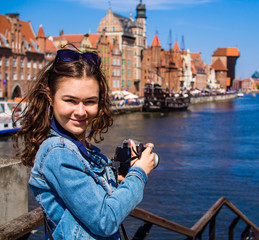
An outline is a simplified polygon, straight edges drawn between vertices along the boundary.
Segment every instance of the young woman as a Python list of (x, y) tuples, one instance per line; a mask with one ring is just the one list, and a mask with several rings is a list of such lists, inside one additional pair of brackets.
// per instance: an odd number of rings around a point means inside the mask
[(57, 51), (56, 59), (50, 63), (41, 71), (36, 80), (33, 87), (26, 97), (29, 103), (20, 119), (22, 127), (16, 136), (16, 147), (20, 138), (24, 146), (19, 152), (22, 162), (27, 166), (32, 167), (29, 184), (46, 217), (49, 234), (49, 238), (60, 239), (120, 239), (118, 230), (121, 223), (140, 202), (143, 196), (143, 190), (147, 180), (147, 176), (153, 168), (153, 162), (154, 154), (151, 152), (153, 145), (149, 145), (142, 154), (140, 159), (134, 161), (127, 174), (117, 188), (115, 176), (110, 166), (110, 160), (100, 152), (98, 148), (92, 145), (92, 139), (96, 142), (103, 140), (103, 135), (112, 124), (112, 117), (109, 109), (110, 105), (106, 80), (100, 68), (101, 60), (99, 56), (92, 52), (82, 53), (78, 51), (65, 48)]

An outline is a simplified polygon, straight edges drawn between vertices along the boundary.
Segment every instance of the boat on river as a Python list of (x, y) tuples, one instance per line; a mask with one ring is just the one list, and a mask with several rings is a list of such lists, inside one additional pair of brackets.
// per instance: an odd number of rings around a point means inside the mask
[(23, 109), (22, 108), (23, 104), (18, 105), (19, 103), (20, 102), (10, 101), (12, 102), (4, 101), (0, 101), (0, 136), (2, 136), (12, 134), (18, 131), (20, 127), (20, 125), (18, 121), (15, 127), (13, 127), (12, 116), (12, 114), (15, 110), (15, 114), (14, 116), (18, 117), (20, 113)]
[(242, 91), (238, 91), (237, 96), (240, 97), (244, 97), (244, 93)]
[(188, 94), (181, 93), (177, 94), (169, 93), (165, 91), (164, 90), (159, 84), (155, 83), (149, 83), (145, 85), (144, 92), (144, 98), (143, 111), (151, 112), (152, 111), (176, 111), (185, 110), (189, 107), (190, 103), (190, 98)]

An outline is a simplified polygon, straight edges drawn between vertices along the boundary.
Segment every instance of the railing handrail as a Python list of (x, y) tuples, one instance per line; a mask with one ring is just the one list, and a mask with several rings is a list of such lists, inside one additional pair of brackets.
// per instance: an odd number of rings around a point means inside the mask
[[(173, 222), (159, 216), (151, 213), (139, 208), (135, 208), (131, 213), (130, 216), (134, 217), (139, 219), (156, 225), (169, 230), (179, 233), (188, 237), (194, 237), (201, 232), (214, 217), (218, 214), (222, 207), (224, 205), (230, 209), (234, 213), (248, 225), (252, 227), (255, 231), (259, 232), (259, 228), (253, 223), (233, 204), (224, 197), (222, 197), (217, 200), (209, 210), (194, 224), (192, 228), (189, 228)], [(0, 226), (0, 240), (9, 239), (17, 239), (25, 235), (31, 231), (39, 227), (44, 224), (44, 218), (43, 213), (40, 207), (30, 212), (23, 215), (5, 224)]]

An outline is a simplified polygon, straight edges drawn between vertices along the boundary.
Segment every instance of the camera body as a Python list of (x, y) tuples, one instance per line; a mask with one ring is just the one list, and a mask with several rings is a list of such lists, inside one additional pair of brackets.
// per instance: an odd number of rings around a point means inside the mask
[[(119, 174), (126, 175), (130, 167), (130, 164), (132, 156), (130, 144), (130, 139), (127, 139), (123, 141), (121, 145), (117, 147), (115, 151), (115, 155), (113, 160), (116, 166), (118, 166), (118, 170)], [(140, 141), (133, 140), (131, 140), (135, 142), (136, 148), (136, 152), (140, 157), (142, 153), (146, 148), (144, 144), (139, 142)], [(155, 152), (154, 163), (154, 168), (156, 168), (159, 162), (159, 158), (157, 154)]]

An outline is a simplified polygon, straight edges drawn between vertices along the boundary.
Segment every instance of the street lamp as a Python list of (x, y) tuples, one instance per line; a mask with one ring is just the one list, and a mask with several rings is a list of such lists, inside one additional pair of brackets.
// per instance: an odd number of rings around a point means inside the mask
[(8, 97), (8, 93), (7, 82), (8, 78), (7, 80), (8, 75), (9, 74), (5, 73), (5, 78), (3, 80), (3, 84), (5, 87), (5, 97), (7, 98)]

